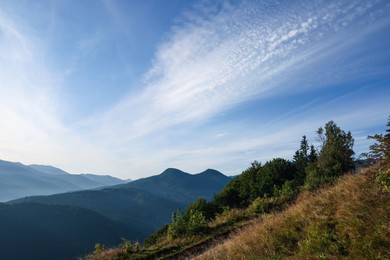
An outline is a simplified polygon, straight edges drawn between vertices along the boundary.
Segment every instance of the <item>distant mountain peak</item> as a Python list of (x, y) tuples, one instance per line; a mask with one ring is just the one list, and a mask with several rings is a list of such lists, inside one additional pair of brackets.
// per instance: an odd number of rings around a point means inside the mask
[(206, 170), (198, 174), (201, 175), (207, 175), (218, 176), (223, 175), (222, 173), (214, 169), (206, 169)]
[(174, 168), (166, 168), (168, 169), (164, 170), (165, 171), (160, 174), (162, 175), (188, 175), (188, 173), (186, 173), (178, 169)]
[(219, 172), (213, 169), (208, 169), (202, 172), (203, 173), (193, 174), (187, 173), (175, 168), (169, 168), (160, 174), (144, 178), (125, 184), (125, 187), (131, 187), (148, 192), (155, 195), (187, 205), (200, 197), (204, 197), (207, 199), (211, 199), (213, 195), (221, 190), (231, 179)]

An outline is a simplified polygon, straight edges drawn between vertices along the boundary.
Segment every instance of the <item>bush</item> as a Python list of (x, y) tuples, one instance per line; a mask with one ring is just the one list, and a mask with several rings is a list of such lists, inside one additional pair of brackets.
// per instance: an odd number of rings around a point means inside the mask
[(133, 251), (133, 247), (130, 241), (124, 238), (121, 238), (123, 242), (122, 242), (121, 246), (123, 251), (125, 252), (123, 253), (129, 254)]
[(186, 227), (187, 225), (186, 220), (184, 215), (179, 208), (176, 212), (173, 212), (172, 217), (172, 222), (173, 223), (169, 224), (167, 232), (168, 238), (173, 239), (175, 238), (184, 236), (186, 233)]
[(99, 254), (103, 252), (104, 250), (104, 245), (100, 244), (101, 243), (96, 243), (95, 246), (94, 254)]
[(335, 183), (333, 182), (337, 180), (337, 176), (332, 176), (324, 175), (321, 170), (322, 169), (308, 167), (304, 185), (304, 189), (307, 190), (312, 191), (321, 187), (327, 184)]
[(376, 177), (376, 181), (380, 184), (382, 185), (384, 190), (390, 190), (390, 168), (388, 168), (384, 170), (379, 170), (379, 172)]
[(189, 214), (189, 218), (187, 226), (187, 233), (193, 235), (205, 232), (205, 231), (207, 227), (207, 222), (204, 216), (200, 211), (194, 210), (190, 210)]
[(247, 208), (250, 213), (262, 214), (267, 213), (273, 212), (271, 211), (279, 210), (284, 201), (281, 197), (263, 197), (265, 198), (258, 197), (257, 199), (253, 201), (251, 205)]

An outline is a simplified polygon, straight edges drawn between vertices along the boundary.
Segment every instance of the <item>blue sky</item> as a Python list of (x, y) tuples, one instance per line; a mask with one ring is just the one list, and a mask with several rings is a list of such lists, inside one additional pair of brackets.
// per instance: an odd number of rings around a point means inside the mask
[(355, 150), (357, 154), (367, 150), (370, 142), (366, 140), (367, 135), (384, 131), (390, 109), (390, 3), (384, 0), (358, 1), (145, 1), (0, 1), (0, 159), (14, 161), (54, 165), (72, 173), (90, 172), (134, 179), (159, 173), (171, 166), (193, 173), (212, 167), (228, 175), (238, 174), (254, 160), (266, 161), (276, 157), (291, 158), (303, 134), (315, 144), (315, 130), (332, 119), (344, 130), (351, 131), (355, 139)]

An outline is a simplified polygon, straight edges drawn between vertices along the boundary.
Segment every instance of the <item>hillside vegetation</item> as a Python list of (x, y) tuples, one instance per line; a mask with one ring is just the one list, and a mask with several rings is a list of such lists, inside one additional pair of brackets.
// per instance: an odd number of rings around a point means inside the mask
[(302, 259), (334, 259), (338, 258), (363, 259), (390, 259), (390, 192), (385, 190), (376, 180), (378, 168), (373, 167), (357, 175), (342, 176), (335, 186), (323, 189), (314, 193), (303, 193), (298, 197), (297, 202), (284, 211), (259, 218), (252, 224), (239, 231), (228, 239), (217, 245), (201, 255), (196, 259), (279, 259), (283, 258)]
[[(295, 153), (293, 161), (277, 158), (262, 164), (256, 161), (240, 175), (235, 178), (219, 193), (215, 195), (211, 201), (201, 198), (194, 202), (183, 212), (179, 210), (173, 212), (171, 223), (165, 226), (145, 240), (144, 246), (127, 240), (118, 248), (107, 250), (97, 250), (86, 258), (97, 259), (162, 259), (193, 258), (209, 249), (204, 255), (200, 256), (204, 259), (213, 258), (220, 259), (305, 258), (357, 257), (384, 258), (388, 256), (389, 240), (389, 175), (388, 152), (374, 152), (369, 155), (376, 155), (376, 161), (381, 161), (377, 166), (357, 175), (354, 171), (355, 165), (352, 148), (354, 141), (350, 132), (344, 132), (331, 120), (317, 131), (321, 145), (317, 150), (309, 143), (304, 135), (299, 148)], [(375, 138), (385, 150), (389, 148), (390, 130), (382, 139)], [(213, 248), (216, 240), (219, 245)]]

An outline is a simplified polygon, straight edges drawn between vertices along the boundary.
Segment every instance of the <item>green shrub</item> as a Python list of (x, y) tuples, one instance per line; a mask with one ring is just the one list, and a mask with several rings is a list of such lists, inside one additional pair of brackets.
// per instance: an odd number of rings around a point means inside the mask
[(172, 217), (172, 222), (173, 223), (169, 224), (167, 232), (168, 238), (173, 239), (179, 237), (183, 237), (186, 233), (186, 229), (187, 223), (186, 222), (185, 216), (181, 211), (179, 208), (176, 212), (173, 212)]
[(283, 202), (281, 198), (279, 197), (263, 197), (265, 198), (258, 197), (258, 198), (254, 200), (250, 206), (248, 207), (248, 211), (251, 213), (262, 214), (271, 212), (280, 209)]
[(122, 242), (121, 246), (123, 251), (127, 254), (129, 254), (133, 251), (133, 247), (131, 241), (128, 240), (124, 238), (121, 238), (123, 242)]
[(380, 184), (382, 185), (384, 190), (390, 190), (390, 168), (388, 168), (384, 170), (380, 170), (376, 177), (376, 181)]
[(192, 234), (197, 234), (202, 233), (206, 230), (207, 226), (207, 222), (204, 216), (200, 211), (194, 210), (190, 210), (189, 214), (189, 218), (187, 226), (187, 233)]
[(95, 246), (94, 254), (99, 254), (103, 252), (104, 250), (104, 245), (100, 244), (101, 243), (96, 243)]
[(305, 180), (304, 187), (305, 190), (313, 191), (325, 185), (333, 183), (337, 180), (337, 176), (332, 176), (324, 175), (321, 170), (321, 169), (309, 167), (307, 173)]

